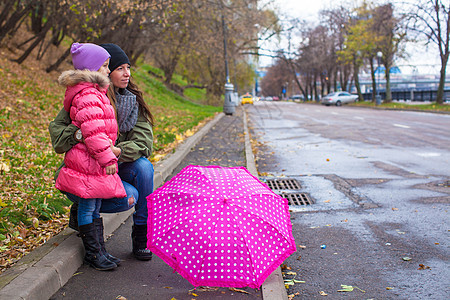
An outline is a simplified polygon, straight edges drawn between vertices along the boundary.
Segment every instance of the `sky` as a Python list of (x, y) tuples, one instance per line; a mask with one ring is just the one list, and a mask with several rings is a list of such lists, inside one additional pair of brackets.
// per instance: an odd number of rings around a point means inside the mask
[[(309, 22), (316, 22), (318, 19), (318, 14), (321, 9), (328, 9), (333, 8), (336, 4), (353, 2), (348, 0), (272, 0), (273, 4), (272, 6), (275, 11), (284, 16), (306, 20)], [(412, 66), (416, 66), (418, 73), (438, 73), (440, 68), (440, 61), (438, 52), (436, 46), (433, 44), (431, 49), (427, 49), (422, 45), (416, 45), (408, 46), (407, 50), (410, 56), (407, 60), (399, 60), (397, 64), (405, 74), (412, 73), (414, 68)], [(272, 62), (270, 58), (262, 58), (259, 63), (263, 66), (269, 66)], [(288, 43), (282, 41), (281, 45), (274, 42), (269, 45), (266, 45), (267, 47), (277, 49)], [(408, 1), (418, 1), (416, 0), (405, 0)], [(384, 1), (379, 0), (380, 4)]]

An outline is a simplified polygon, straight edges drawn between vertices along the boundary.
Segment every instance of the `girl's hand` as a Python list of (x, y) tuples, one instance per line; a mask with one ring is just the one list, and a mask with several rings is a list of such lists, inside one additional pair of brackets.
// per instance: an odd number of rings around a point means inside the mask
[(119, 157), (121, 153), (121, 149), (117, 147), (114, 146), (110, 138), (110, 146), (112, 151), (116, 157)]
[(116, 164), (111, 164), (113, 165), (106, 166), (105, 171), (106, 169), (106, 174), (108, 175), (112, 175), (116, 173), (117, 173), (117, 168)]

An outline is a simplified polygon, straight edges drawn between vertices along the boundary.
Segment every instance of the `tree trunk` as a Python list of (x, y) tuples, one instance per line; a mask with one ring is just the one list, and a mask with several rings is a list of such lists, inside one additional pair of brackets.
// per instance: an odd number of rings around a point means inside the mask
[(354, 76), (355, 84), (357, 91), (359, 101), (364, 101), (361, 91), (361, 89), (359, 79), (358, 72), (359, 74), (359, 67), (356, 65), (354, 65)]
[(288, 67), (298, 87), (304, 96), (306, 93), (297, 76), (294, 64), (293, 64), (292, 60), (286, 60)]
[(18, 24), (23, 17), (28, 13), (31, 8), (31, 4), (28, 4), (26, 7), (21, 10), (18, 10), (13, 13), (6, 22), (5, 24), (0, 27), (0, 42), (5, 38), (7, 34), (15, 28), (16, 24)]
[(64, 53), (53, 65), (49, 66), (46, 70), (47, 73), (49, 73), (54, 70), (56, 70), (59, 66), (70, 54), (70, 46)]
[(439, 104), (443, 104), (444, 96), (445, 79), (446, 73), (446, 68), (448, 61), (449, 54), (446, 55), (441, 58), (441, 63), (440, 78), (437, 93), (436, 103)]
[(386, 67), (385, 72), (385, 79), (386, 83), (385, 94), (386, 96), (384, 102), (389, 103), (393, 102), (392, 101), (392, 96), (390, 86), (390, 67), (384, 66)]
[(319, 102), (319, 97), (317, 89), (317, 76), (315, 73), (313, 76), (313, 84), (314, 94), (314, 98), (316, 102)]
[(42, 25), (44, 9), (42, 3), (34, 3), (32, 4), (31, 17), (31, 28), (33, 33), (35, 34), (39, 34), (43, 27)]
[(42, 30), (37, 36), (37, 37), (30, 47), (25, 51), (21, 57), (15, 60), (18, 64), (21, 64), (29, 55), (40, 42), (43, 41), (47, 33), (51, 27), (51, 22), (49, 19), (46, 24)]
[(372, 97), (371, 99), (373, 103), (375, 103), (377, 92), (377, 84), (376, 79), (375, 70), (373, 62), (373, 58), (370, 58), (370, 68), (371, 72), (372, 88)]
[(334, 91), (336, 92), (338, 89), (338, 72), (337, 68), (336, 68), (333, 75), (333, 79)]
[(16, 1), (10, 0), (4, 7), (0, 15), (0, 28), (4, 26), (2, 24), (6, 21), (7, 17), (9, 14), (13, 6)]

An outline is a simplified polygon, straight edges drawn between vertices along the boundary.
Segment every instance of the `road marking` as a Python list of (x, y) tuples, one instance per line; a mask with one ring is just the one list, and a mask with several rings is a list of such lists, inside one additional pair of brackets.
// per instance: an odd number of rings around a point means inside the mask
[(334, 112), (331, 113), (334, 115), (340, 115), (338, 113)]
[(356, 119), (363, 120), (365, 119), (362, 117), (355, 116), (354, 118)]
[(398, 124), (393, 124), (394, 126), (404, 128), (411, 128), (409, 126)]
[(437, 157), (442, 155), (438, 153), (434, 153), (430, 152), (431, 153), (415, 153), (419, 156), (424, 157)]

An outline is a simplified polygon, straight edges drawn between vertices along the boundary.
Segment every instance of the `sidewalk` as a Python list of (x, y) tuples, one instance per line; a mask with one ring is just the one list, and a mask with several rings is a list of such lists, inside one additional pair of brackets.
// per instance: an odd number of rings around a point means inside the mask
[[(279, 268), (270, 275), (260, 290), (247, 288), (243, 289), (246, 293), (231, 290), (227, 288), (205, 289), (199, 288), (195, 290), (189, 282), (176, 273), (156, 255), (150, 262), (143, 262), (133, 259), (131, 255), (131, 210), (120, 214), (104, 215), (105, 235), (113, 235), (107, 242), (108, 251), (123, 260), (121, 266), (112, 272), (100, 272), (82, 264), (83, 256), (83, 249), (81, 241), (72, 229), (66, 229), (48, 242), (25, 257), (12, 268), (0, 276), (0, 299), (117, 299), (121, 296), (129, 300), (136, 299), (259, 299), (271, 300), (288, 299)], [(241, 105), (232, 116), (226, 116), (222, 113), (178, 147), (175, 153), (155, 165), (155, 188), (161, 185), (189, 164), (208, 165), (217, 165), (229, 167), (238, 166), (246, 166), (252, 174), (257, 175), (247, 130), (246, 113)]]

